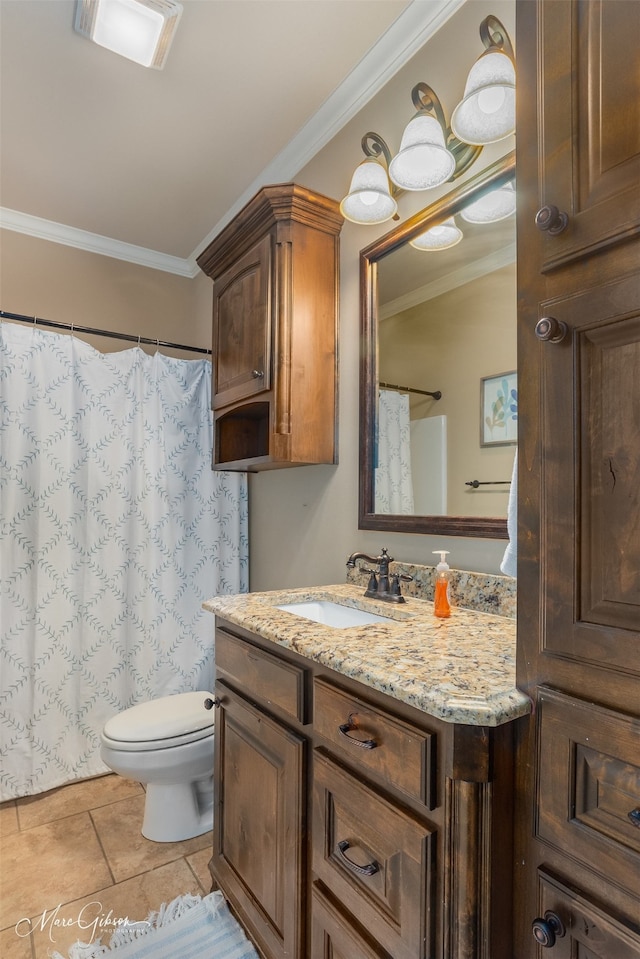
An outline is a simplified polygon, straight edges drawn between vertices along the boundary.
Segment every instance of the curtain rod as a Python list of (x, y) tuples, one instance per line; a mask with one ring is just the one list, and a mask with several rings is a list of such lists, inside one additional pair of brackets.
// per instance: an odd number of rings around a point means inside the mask
[(81, 333), (117, 339), (138, 344), (154, 345), (158, 348), (162, 347), (201, 354), (210, 355), (212, 351), (206, 348), (196, 347), (128, 334), (120, 333), (42, 319), (41, 317), (23, 315), (0, 310), (0, 317), (16, 321), (67, 331), (73, 333)]
[(430, 396), (436, 400), (441, 399), (442, 395), (441, 391), (427, 391), (414, 388), (387, 383), (380, 382), (378, 387), (382, 388), (421, 395)]

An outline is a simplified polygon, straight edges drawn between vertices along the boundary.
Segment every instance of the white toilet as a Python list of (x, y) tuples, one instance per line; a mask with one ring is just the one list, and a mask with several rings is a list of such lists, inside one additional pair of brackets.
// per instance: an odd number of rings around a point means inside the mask
[(158, 842), (174, 842), (198, 836), (210, 830), (213, 824), (214, 696), (206, 690), (172, 695), (136, 705), (107, 720), (102, 734), (100, 754), (104, 763), (116, 773), (146, 785), (146, 798), (142, 833), (146, 838)]

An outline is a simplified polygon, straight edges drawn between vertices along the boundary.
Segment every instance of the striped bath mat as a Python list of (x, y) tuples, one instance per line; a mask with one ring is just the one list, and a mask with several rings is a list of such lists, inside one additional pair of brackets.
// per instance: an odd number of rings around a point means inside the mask
[[(98, 941), (89, 944), (78, 942), (71, 949), (67, 959), (169, 959), (258, 959), (257, 953), (230, 912), (221, 892), (213, 892), (204, 898), (190, 895), (181, 896), (148, 917), (147, 921), (121, 927), (114, 932), (108, 946)], [(60, 954), (54, 952), (51, 959), (65, 959)]]

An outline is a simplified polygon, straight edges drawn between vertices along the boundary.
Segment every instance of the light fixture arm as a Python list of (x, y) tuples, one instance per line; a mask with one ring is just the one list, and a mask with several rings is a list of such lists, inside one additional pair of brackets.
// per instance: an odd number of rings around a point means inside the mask
[(448, 129), (444, 111), (438, 97), (429, 85), (423, 82), (418, 82), (413, 88), (411, 94), (412, 101), (418, 113), (423, 112), (433, 114), (441, 125), (445, 134)]
[(386, 163), (387, 169), (391, 161), (391, 153), (389, 147), (381, 136), (374, 132), (369, 131), (363, 136), (361, 142), (361, 146), (363, 151), (366, 156), (374, 158), (384, 157)]
[[(482, 147), (468, 144), (460, 140), (453, 134), (444, 114), (444, 110), (438, 97), (429, 85), (424, 82), (418, 82), (413, 88), (411, 94), (412, 101), (417, 111), (434, 115), (443, 128), (446, 146), (455, 161), (455, 169), (448, 181), (453, 181), (468, 169), (482, 151)], [(487, 20), (494, 19), (488, 16)]]
[[(388, 172), (392, 157), (391, 152), (386, 142), (377, 132), (369, 131), (362, 137), (361, 146), (365, 156), (377, 159), (383, 158)], [(395, 199), (404, 194), (405, 191), (398, 187), (389, 179), (390, 194)]]
[(493, 15), (489, 15), (482, 22), (480, 26), (480, 37), (486, 49), (499, 49), (515, 61), (515, 52), (508, 34), (504, 26), (498, 18)]

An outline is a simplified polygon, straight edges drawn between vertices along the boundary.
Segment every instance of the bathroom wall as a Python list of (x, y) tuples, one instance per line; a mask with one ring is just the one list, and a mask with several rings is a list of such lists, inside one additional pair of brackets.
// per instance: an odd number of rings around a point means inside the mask
[[(420, 564), (430, 564), (435, 547), (449, 548), (451, 566), (481, 572), (498, 573), (506, 541), (358, 531), (359, 353), (359, 250), (394, 227), (391, 221), (380, 226), (366, 227), (345, 222), (341, 235), (339, 465), (303, 468), (254, 475), (250, 479), (250, 509), (251, 589), (258, 590), (287, 585), (304, 585), (344, 581), (346, 557), (355, 549), (376, 553), (385, 545), (397, 559)], [(339, 199), (347, 192), (353, 170), (363, 157), (359, 144), (363, 134), (371, 129), (382, 135), (393, 150), (398, 148), (403, 128), (414, 113), (410, 91), (419, 80), (428, 83), (439, 96), (448, 118), (462, 93), (468, 69), (483, 49), (478, 32), (481, 20), (491, 12), (501, 19), (513, 40), (515, 33), (515, 3), (470, 0), (441, 30), (437, 39), (426, 45), (296, 177), (297, 182)], [(426, 194), (406, 195), (398, 201), (402, 220), (452, 189), (450, 184)], [(514, 137), (488, 147), (463, 179), (514, 149)]]
[[(451, 566), (496, 574), (506, 544), (500, 541), (358, 531), (359, 357), (359, 250), (394, 226), (366, 227), (345, 223), (341, 236), (339, 464), (335, 466), (302, 467), (250, 475), (249, 488), (250, 512), (250, 581), (253, 590), (344, 581), (347, 554), (357, 549), (377, 553), (384, 544), (398, 560), (429, 565), (435, 547), (449, 548)], [(204, 346), (210, 346), (211, 280), (201, 275), (192, 280), (7, 231), (0, 232), (2, 276), (2, 306), (4, 310)], [(409, 92), (418, 81), (427, 82), (440, 97), (448, 117), (461, 95), (468, 69), (483, 49), (478, 32), (480, 21), (491, 12), (500, 18), (514, 38), (514, 0), (471, 0), (442, 27), (437, 40), (425, 46), (295, 178), (298, 183), (339, 199), (347, 191), (353, 167), (362, 159), (360, 140), (367, 130), (376, 130), (396, 150), (405, 124), (414, 113)], [(426, 194), (406, 195), (399, 201), (402, 220), (449, 190), (448, 186)], [(487, 148), (469, 175), (514, 148), (512, 138)], [(101, 338), (92, 344), (103, 351), (123, 346)]]

